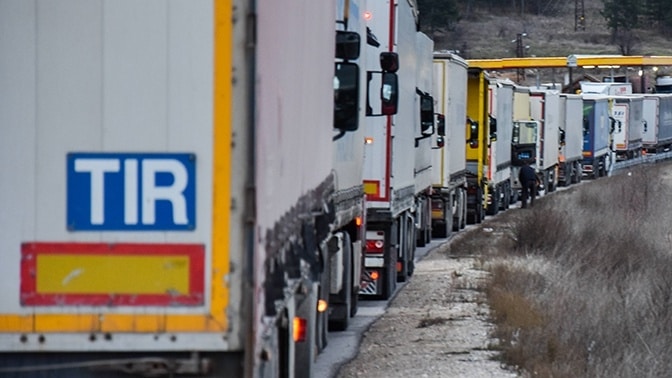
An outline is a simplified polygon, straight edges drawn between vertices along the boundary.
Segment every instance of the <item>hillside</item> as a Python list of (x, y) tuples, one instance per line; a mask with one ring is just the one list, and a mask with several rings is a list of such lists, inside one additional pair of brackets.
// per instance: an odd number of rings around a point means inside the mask
[[(467, 9), (468, 2), (460, 2), (460, 11), (461, 19), (452, 31), (444, 32), (440, 31), (432, 33), (435, 44), (435, 50), (454, 50), (467, 59), (516, 57), (517, 35), (524, 33), (523, 46), (530, 46), (524, 50), (524, 56), (567, 56), (571, 54), (621, 54), (618, 45), (613, 42), (605, 20), (600, 14), (603, 7), (603, 0), (584, 0), (585, 30), (575, 30), (575, 1), (548, 0), (545, 4), (553, 7), (553, 12), (557, 16), (539, 16), (531, 14), (521, 14), (512, 10), (475, 8)], [(632, 44), (632, 55), (672, 55), (672, 39), (664, 37), (651, 30), (637, 29), (635, 33), (635, 40)], [(616, 75), (637, 76), (636, 68), (619, 68), (612, 74)], [(584, 72), (600, 78), (605, 72)], [(655, 72), (649, 71), (646, 75), (653, 76)]]
[[(605, 20), (600, 14), (603, 7), (602, 0), (584, 0), (585, 30), (575, 31), (575, 1), (567, 1), (549, 0), (548, 4), (554, 4), (556, 16), (540, 16), (529, 14), (522, 15), (513, 11), (503, 12), (498, 9), (489, 9), (477, 8), (470, 10), (465, 8), (464, 2), (460, 10), (462, 19), (458, 22), (454, 31), (433, 35), (437, 49), (460, 50), (464, 58), (496, 58), (516, 56), (516, 45), (515, 41), (517, 33), (527, 33), (523, 43), (529, 46), (525, 55), (534, 56), (566, 56), (570, 54), (620, 54), (618, 46), (613, 44)], [(643, 29), (636, 31), (637, 40), (633, 46), (634, 55), (672, 55), (672, 41), (652, 31)]]

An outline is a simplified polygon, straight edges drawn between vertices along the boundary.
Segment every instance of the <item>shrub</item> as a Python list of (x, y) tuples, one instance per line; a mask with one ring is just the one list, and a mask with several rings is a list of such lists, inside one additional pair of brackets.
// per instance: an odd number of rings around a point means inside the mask
[[(545, 197), (532, 210), (518, 211), (499, 223), (500, 227), (505, 224), (513, 242), (505, 243), (506, 238), (497, 239), (502, 243), (490, 248), (498, 250), (499, 256), (485, 265), (492, 274), (486, 292), (496, 326), (494, 336), (499, 339), (502, 356), (506, 363), (515, 365), (533, 375), (559, 377), (665, 377), (672, 369), (672, 332), (672, 233), (669, 229), (672, 213), (666, 197), (669, 191), (664, 182), (666, 165), (634, 169), (628, 174), (603, 179)], [(465, 239), (461, 245), (478, 244)]]

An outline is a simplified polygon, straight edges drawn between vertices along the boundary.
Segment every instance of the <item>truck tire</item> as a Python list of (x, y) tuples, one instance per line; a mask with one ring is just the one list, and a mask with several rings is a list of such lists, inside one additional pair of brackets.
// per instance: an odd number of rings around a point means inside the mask
[(415, 229), (413, 221), (409, 218), (407, 222), (408, 236), (408, 255), (406, 271), (407, 277), (411, 277), (414, 272), (414, 261), (416, 249), (416, 245), (412, 242), (415, 240)]
[(431, 226), (431, 220), (429, 224), (426, 223), (428, 222), (422, 222), (421, 220), (421, 228), (417, 231), (416, 246), (419, 247), (424, 247), (429, 243), (431, 242), (431, 235), (432, 231)]
[(401, 265), (401, 270), (396, 272), (396, 282), (406, 282), (408, 275), (408, 265), (411, 248), (411, 244), (415, 244), (415, 239), (413, 239), (413, 233), (410, 231), (414, 226), (411, 220), (406, 218), (406, 216), (402, 215), (399, 224), (399, 235), (402, 239), (401, 243), (399, 243), (399, 248), (401, 248), (401, 259), (396, 263)]
[(388, 259), (385, 264), (385, 268), (383, 271), (382, 283), (383, 283), (382, 295), (381, 299), (386, 300), (390, 298), (394, 293), (396, 289), (397, 276), (396, 267), (397, 256), (398, 250), (393, 253), (388, 253), (393, 256)]
[(481, 188), (478, 188), (477, 195), (476, 216), (476, 223), (479, 224), (485, 219), (485, 210), (483, 206), (483, 194), (484, 194)]
[(343, 331), (347, 329), (349, 324), (349, 319), (351, 315), (352, 301), (352, 289), (353, 285), (352, 268), (352, 245), (350, 237), (347, 232), (343, 232), (343, 242), (343, 263), (344, 267), (343, 272), (343, 283), (341, 291), (337, 295), (341, 303), (335, 304), (331, 315), (328, 322), (330, 331)]
[(509, 209), (510, 205), (511, 195), (511, 190), (509, 182), (508, 181), (504, 184), (503, 191), (503, 200), (499, 209), (504, 211), (508, 209)]
[(487, 211), (487, 215), (491, 215), (492, 216), (497, 214), (499, 210), (500, 204), (500, 189), (497, 185), (494, 189), (492, 194), (490, 198), (491, 198), (490, 204), (488, 206)]
[(467, 225), (467, 207), (466, 203), (467, 203), (466, 193), (463, 191), (461, 192), (462, 198), (462, 221), (460, 225), (460, 229), (465, 229)]
[(444, 198), (442, 200), (444, 212), (443, 221), (441, 222), (432, 223), (432, 238), (447, 238), (450, 232), (453, 228), (453, 223), (452, 204)]

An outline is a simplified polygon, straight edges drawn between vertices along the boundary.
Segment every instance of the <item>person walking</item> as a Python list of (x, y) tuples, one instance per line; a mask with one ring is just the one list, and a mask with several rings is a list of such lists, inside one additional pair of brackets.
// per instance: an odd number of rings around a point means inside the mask
[(536, 190), (539, 180), (533, 167), (532, 168), (527, 160), (521, 168), (519, 172), (518, 178), (522, 188), (521, 204), (521, 208), (526, 208), (527, 204), (528, 196), (530, 199), (530, 207), (533, 206), (536, 195)]

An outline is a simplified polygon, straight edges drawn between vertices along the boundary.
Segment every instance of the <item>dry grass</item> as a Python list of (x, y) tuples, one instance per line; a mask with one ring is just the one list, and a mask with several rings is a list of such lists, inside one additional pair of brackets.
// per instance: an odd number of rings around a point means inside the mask
[[(548, 377), (666, 377), (672, 369), (672, 281), (672, 262), (670, 225), (672, 207), (667, 198), (672, 188), (662, 181), (672, 164), (640, 167), (627, 174), (599, 180), (540, 199), (539, 205), (531, 210), (516, 210), (505, 213), (466, 235), (453, 246), (453, 252), (477, 249), (490, 252), (485, 265), (492, 274), (486, 291), (502, 353), (505, 362), (517, 366), (533, 375)], [(476, 237), (485, 228), (494, 229), (490, 234), (500, 234), (497, 238)]]

